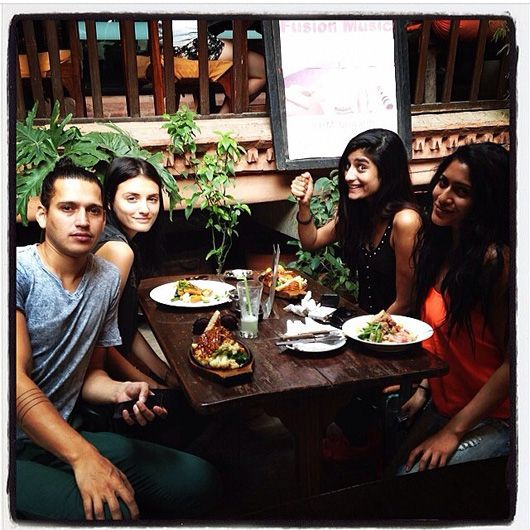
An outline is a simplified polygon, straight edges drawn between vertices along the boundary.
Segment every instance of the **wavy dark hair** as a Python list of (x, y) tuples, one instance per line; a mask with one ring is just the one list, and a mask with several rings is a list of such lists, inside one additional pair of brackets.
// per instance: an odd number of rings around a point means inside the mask
[[(350, 140), (345, 149), (339, 162), (339, 190), (340, 196), (338, 210), (336, 232), (346, 262), (350, 268), (355, 269), (361, 246), (371, 240), (376, 223), (380, 219), (391, 219), (396, 212), (406, 208), (418, 209), (414, 202), (414, 197), (410, 177), (407, 154), (401, 138), (395, 133), (389, 130), (377, 128), (364, 131)], [(380, 181), (380, 185), (375, 195), (368, 200), (364, 199), (353, 201), (348, 198), (348, 188), (345, 178), (349, 165), (348, 157), (354, 151), (361, 149), (377, 168)]]
[(471, 311), (479, 307), (485, 318), (485, 324), (490, 324), (488, 308), (492, 302), (493, 289), (504, 268), (503, 248), (509, 244), (509, 154), (503, 147), (491, 142), (460, 147), (441, 162), (429, 185), (430, 213), (432, 209), (432, 192), (449, 165), (456, 160), (468, 167), (471, 186), (471, 206), (466, 219), (461, 225), (456, 247), (453, 246), (452, 227), (439, 227), (430, 221), (425, 222), (419, 232), (414, 252), (416, 294), (415, 298), (416, 310), (420, 310), (444, 263), (448, 262), (448, 272), (440, 285), (445, 301), (449, 336), (454, 329), (464, 329), (470, 336), (474, 345), (471, 323)]
[[(152, 164), (140, 158), (126, 157), (119, 157), (112, 161), (107, 170), (104, 183), (104, 197), (108, 206), (107, 217), (107, 222), (119, 229), (127, 238), (135, 256), (135, 270), (139, 278), (153, 275), (158, 273), (163, 257), (163, 243), (162, 216), (163, 210), (162, 181), (157, 171)], [(139, 233), (131, 240), (126, 235), (112, 208), (117, 189), (121, 183), (139, 176), (144, 176), (157, 184), (159, 188), (160, 211), (150, 231), (146, 233)]]

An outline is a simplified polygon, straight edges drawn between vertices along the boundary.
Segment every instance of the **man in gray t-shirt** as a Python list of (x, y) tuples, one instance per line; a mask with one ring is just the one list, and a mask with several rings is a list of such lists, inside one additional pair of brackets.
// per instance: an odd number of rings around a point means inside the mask
[(217, 478), (211, 466), (200, 459), (171, 449), (109, 433), (78, 432), (68, 423), (73, 407), (79, 396), (93, 404), (118, 403), (131, 400), (135, 402), (132, 413), (122, 412), (126, 423), (144, 425), (160, 416), (165, 418), (167, 411), (159, 406), (148, 409), (145, 403), (150, 391), (146, 382), (123, 382), (112, 380), (105, 371), (106, 348), (121, 343), (117, 323), (117, 307), (119, 296), (119, 272), (115, 266), (90, 254), (106, 223), (100, 183), (96, 176), (69, 163), (60, 163), (44, 180), (36, 218), (46, 235), (42, 244), (17, 249), (16, 304), (16, 410), (18, 427), (16, 449), (16, 514), (28, 519), (76, 520), (136, 518), (153, 512), (159, 517), (195, 516), (211, 505)]

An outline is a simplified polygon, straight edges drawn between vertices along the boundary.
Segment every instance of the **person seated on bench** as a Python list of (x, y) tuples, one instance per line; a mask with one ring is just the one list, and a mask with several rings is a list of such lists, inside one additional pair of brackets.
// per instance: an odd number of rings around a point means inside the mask
[[(197, 61), (198, 59), (198, 32), (196, 20), (172, 20), (172, 28), (174, 52), (176, 57)], [(263, 55), (249, 49), (247, 57), (248, 59), (248, 89), (249, 101), (253, 101), (261, 92), (265, 86), (266, 80), (265, 63)], [(233, 61), (233, 45), (230, 40), (220, 39), (208, 31), (207, 39), (208, 47), (208, 58), (210, 61), (215, 60), (224, 60)], [(225, 99), (218, 113), (226, 113), (230, 112), (230, 102), (228, 96)]]
[[(421, 311), (421, 318), (433, 327), (434, 335), (422, 345), (428, 350), (449, 363), (449, 374), (423, 381), (413, 396), (402, 408), (402, 413), (410, 418), (418, 415), (394, 461), (393, 470), (401, 474), (509, 454), (509, 353), (507, 349), (508, 319), (509, 235), (509, 159), (507, 151), (498, 144), (487, 142), (461, 147), (442, 161), (430, 184), (432, 199), (430, 218), (420, 231), (414, 255), (415, 261), (417, 306)], [(428, 394), (432, 394), (432, 401), (427, 402)]]
[(128, 423), (145, 425), (166, 415), (165, 408), (154, 406), (150, 409), (144, 404), (151, 391), (147, 382), (119, 382), (111, 379), (104, 370), (106, 349), (121, 343), (117, 322), (120, 276), (116, 266), (90, 253), (105, 226), (105, 210), (101, 184), (96, 175), (61, 160), (44, 179), (36, 220), (45, 231), (43, 243), (17, 248), (16, 297), (16, 412), (17, 418), (16, 453), (16, 510), (19, 517), (34, 520), (78, 520), (194, 517), (212, 508), (219, 490), (217, 473), (211, 465), (199, 458), (172, 449), (106, 432), (92, 433), (74, 430), (72, 410), (80, 394), (90, 403), (100, 404), (136, 401), (131, 412), (123, 411), (123, 417)]

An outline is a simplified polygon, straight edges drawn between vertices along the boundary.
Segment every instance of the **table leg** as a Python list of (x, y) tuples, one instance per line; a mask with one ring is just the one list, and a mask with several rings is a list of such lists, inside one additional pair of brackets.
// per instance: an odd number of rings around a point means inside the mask
[(285, 402), (280, 406), (268, 406), (266, 410), (268, 414), (278, 417), (294, 437), (295, 447), (296, 468), (299, 488), (299, 496), (303, 498), (320, 494), (321, 458), (321, 443), (326, 427), (333, 421), (339, 408), (347, 403), (351, 397), (351, 392), (324, 397), (320, 395), (303, 399), (293, 399)]

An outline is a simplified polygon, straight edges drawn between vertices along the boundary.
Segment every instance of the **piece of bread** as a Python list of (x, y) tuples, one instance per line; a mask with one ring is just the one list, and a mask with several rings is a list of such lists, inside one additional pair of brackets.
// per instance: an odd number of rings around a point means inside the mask
[(209, 331), (215, 327), (220, 316), (220, 311), (218, 310), (216, 310), (210, 319), (205, 329), (205, 332)]

